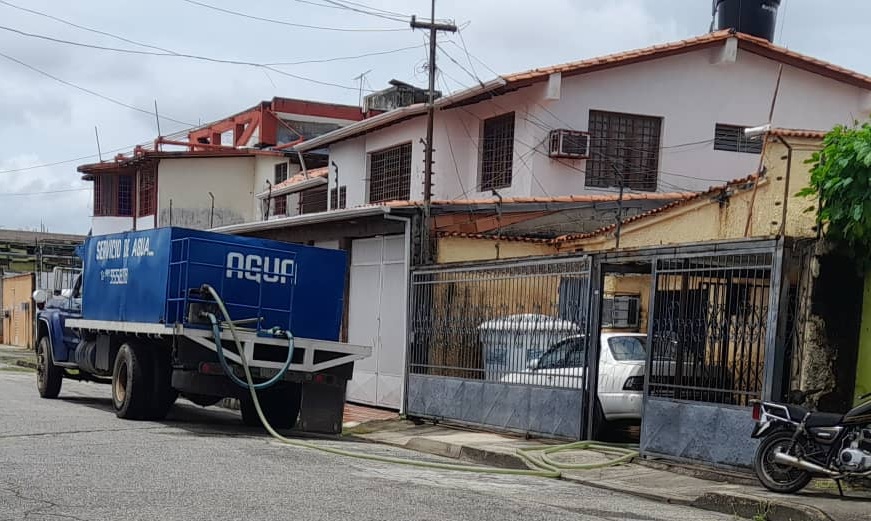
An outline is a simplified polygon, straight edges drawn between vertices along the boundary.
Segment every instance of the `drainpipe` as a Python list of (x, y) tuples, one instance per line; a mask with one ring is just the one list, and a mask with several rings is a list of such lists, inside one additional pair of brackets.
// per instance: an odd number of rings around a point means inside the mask
[(405, 315), (404, 323), (406, 330), (406, 345), (403, 351), (405, 372), (402, 382), (401, 390), (402, 398), (400, 414), (404, 414), (407, 409), (407, 395), (406, 391), (408, 378), (410, 373), (408, 351), (411, 344), (411, 329), (409, 326), (409, 318), (411, 314), (409, 310), (412, 301), (411, 296), (411, 242), (412, 218), (392, 215), (388, 213), (384, 215), (384, 219), (395, 221), (404, 222), (404, 238), (406, 285), (405, 292), (406, 296)]
[(785, 235), (788, 210), (789, 190), (791, 175), (791, 168), (793, 157), (793, 146), (781, 136), (777, 136), (778, 140), (787, 148), (787, 162), (782, 207), (782, 216), (779, 233), (782, 238)]
[(297, 150), (296, 152), (297, 152), (298, 157), (304, 176), (305, 180), (309, 178), (307, 169), (304, 158), (301, 152)]

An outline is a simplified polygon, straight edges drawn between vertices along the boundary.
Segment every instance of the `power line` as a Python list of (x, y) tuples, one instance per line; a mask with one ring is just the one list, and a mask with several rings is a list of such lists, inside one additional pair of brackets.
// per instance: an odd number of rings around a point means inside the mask
[(4, 192), (0, 193), (0, 197), (8, 197), (31, 196), (51, 194), (64, 193), (82, 191), (90, 191), (92, 190), (91, 186), (86, 188), (61, 189), (59, 190), (51, 190), (35, 192)]
[[(308, 29), (312, 29), (341, 32), (386, 32), (409, 31), (409, 28), (342, 28), (301, 24), (257, 16), (244, 13), (223, 8), (195, 0), (181, 0), (187, 3), (220, 12), (250, 19), (287, 26)], [(396, 20), (392, 18), (382, 17), (395, 21), (400, 21), (404, 22), (404, 20)]]
[(376, 10), (363, 4), (348, 2), (344, 3), (333, 0), (322, 0), (327, 3), (338, 8), (389, 20), (402, 22), (405, 23), (411, 17), (400, 14), (386, 14), (383, 12), (380, 13)]
[[(78, 85), (60, 78), (26, 63), (9, 55), (0, 52), (0, 57), (7, 59), (35, 72), (63, 84), (117, 105), (151, 116), (156, 114), (152, 111), (131, 105), (103, 94)], [(195, 127), (196, 125), (167, 116), (160, 115), (159, 118), (190, 127)]]
[(248, 66), (267, 69), (278, 74), (324, 86), (330, 86), (358, 92), (358, 88), (331, 82), (319, 80), (287, 72), (262, 63), (250, 62), (239, 60), (228, 60), (182, 53), (162, 53), (110, 47), (84, 43), (61, 39), (39, 34), (30, 33), (9, 27), (0, 25), (0, 29), (32, 38), (40, 39), (62, 44), (105, 51), (139, 55), (185, 58), (209, 62)]
[(352, 60), (369, 57), (393, 54), (416, 49), (420, 49), (422, 45), (415, 45), (391, 50), (379, 51), (357, 55), (336, 57), (332, 58), (314, 59), (291, 62), (275, 62), (265, 63), (262, 65), (271, 66), (283, 66), (298, 65), (320, 63), (325, 63), (337, 61)]
[(63, 19), (50, 14), (16, 5), (4, 0), (0, 0), (0, 4), (39, 16), (51, 19), (60, 23), (83, 30), (109, 37), (120, 41), (173, 54), (173, 52), (163, 48), (129, 39), (121, 36), (77, 24), (68, 20)]

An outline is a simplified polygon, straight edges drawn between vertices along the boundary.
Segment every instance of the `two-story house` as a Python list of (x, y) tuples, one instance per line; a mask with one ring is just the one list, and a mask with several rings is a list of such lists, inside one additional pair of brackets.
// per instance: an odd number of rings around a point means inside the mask
[(120, 155), (112, 161), (83, 165), (78, 168), (84, 179), (94, 182), (92, 233), (99, 234), (172, 225), (202, 229), (327, 210), (325, 176), (312, 175), (312, 182), (291, 186), (289, 181), (298, 174), (307, 179), (309, 167), (326, 166), (327, 157), (317, 151), (302, 153), (292, 150), (292, 145), (329, 132), (363, 119), (366, 115), (358, 107), (274, 97), (238, 114), (190, 131), (183, 142), (159, 137), (151, 148), (137, 147), (131, 155)]

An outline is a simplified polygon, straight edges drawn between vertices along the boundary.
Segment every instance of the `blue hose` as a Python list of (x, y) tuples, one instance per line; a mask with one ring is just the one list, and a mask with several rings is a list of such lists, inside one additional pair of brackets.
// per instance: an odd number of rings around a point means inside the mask
[[(223, 369), (227, 375), (234, 383), (243, 388), (249, 389), (249, 384), (235, 375), (224, 356), (219, 323), (214, 314), (210, 313), (206, 313), (212, 324), (212, 329), (219, 361)], [(289, 341), (289, 347), (287, 360), (281, 370), (269, 380), (253, 385), (253, 389), (260, 390), (269, 388), (281, 380), (287, 372), (292, 362), (295, 346), (294, 337), (290, 331), (284, 331)], [(240, 350), (239, 357), (245, 357), (244, 353)]]

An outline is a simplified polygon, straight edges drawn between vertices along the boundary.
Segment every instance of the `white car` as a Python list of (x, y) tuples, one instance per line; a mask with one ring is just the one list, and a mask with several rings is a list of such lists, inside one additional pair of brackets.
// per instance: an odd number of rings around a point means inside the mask
[[(598, 396), (605, 420), (641, 420), (646, 357), (646, 335), (634, 333), (602, 333), (598, 385)], [(539, 358), (530, 362), (527, 370), (508, 374), (499, 381), (511, 383), (579, 388), (583, 388), (585, 371), (586, 343), (583, 335), (575, 335), (554, 344)]]

